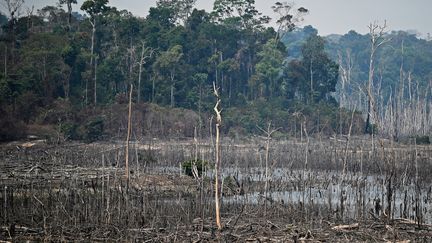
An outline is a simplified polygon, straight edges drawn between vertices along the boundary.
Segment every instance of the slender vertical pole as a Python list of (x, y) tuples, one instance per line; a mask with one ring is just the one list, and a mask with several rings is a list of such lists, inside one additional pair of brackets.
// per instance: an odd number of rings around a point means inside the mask
[(127, 137), (126, 141), (126, 145), (125, 164), (125, 173), (126, 179), (129, 179), (129, 171), (128, 167), (129, 161), (129, 144), (131, 129), (131, 118), (132, 108), (131, 110), (132, 104), (132, 98), (133, 84), (131, 84), (129, 98), (129, 103), (128, 120)]
[(96, 56), (94, 62), (94, 104), (96, 107), (97, 103), (97, 71), (98, 59)]
[(7, 209), (8, 208), (7, 205), (7, 186), (4, 186), (4, 224), (7, 224), (8, 220)]
[(216, 219), (216, 223), (219, 230), (223, 229), (222, 228), (220, 216), (220, 211), (219, 190), (219, 176), (220, 156), (219, 152), (220, 146), (220, 128), (222, 121), (220, 104), (221, 100), (216, 87), (215, 83), (213, 83), (214, 93), (217, 99), (216, 106), (215, 104), (214, 110), (216, 114), (216, 150), (215, 155), (216, 159), (215, 164), (215, 197)]

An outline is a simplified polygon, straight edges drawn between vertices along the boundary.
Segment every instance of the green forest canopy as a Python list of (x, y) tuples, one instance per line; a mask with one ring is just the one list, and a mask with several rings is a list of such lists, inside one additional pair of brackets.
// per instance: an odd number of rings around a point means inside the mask
[[(256, 126), (263, 126), (270, 121), (284, 133), (294, 135), (302, 122), (311, 132), (346, 133), (350, 122), (350, 112), (339, 108), (337, 87), (339, 78), (338, 53), (348, 48), (356, 61), (353, 79), (362, 82), (367, 74), (368, 36), (351, 32), (334, 40), (329, 40), (317, 35), (317, 31), (310, 27), (299, 29), (285, 35), (266, 25), (270, 20), (255, 9), (253, 0), (234, 1), (215, 1), (213, 13), (195, 9), (192, 0), (158, 1), (157, 6), (151, 8), (146, 18), (134, 16), (126, 10), (120, 10), (110, 6), (108, 0), (86, 0), (80, 8), (88, 14), (87, 18), (55, 6), (46, 6), (33, 15), (10, 19), (2, 24), (0, 48), (0, 112), (6, 114), (1, 120), (0, 138), (9, 139), (17, 135), (13, 131), (20, 124), (24, 126), (31, 124), (68, 124), (72, 127), (78, 128), (89, 121), (79, 115), (83, 111), (94, 108), (94, 116), (101, 115), (96, 112), (117, 104), (125, 103), (128, 91), (133, 83), (133, 99), (136, 104), (151, 103), (158, 106), (193, 110), (203, 117), (210, 117), (214, 103), (212, 83), (216, 84), (222, 97), (224, 112), (224, 133), (256, 133)], [(383, 90), (390, 92), (399, 72), (401, 54), (394, 50), (403, 43), (406, 47), (403, 56), (406, 70), (410, 70), (420, 86), (427, 90), (431, 77), (431, 42), (419, 39), (404, 32), (393, 33), (392, 47), (382, 48), (379, 58), (380, 72), (383, 76)], [(278, 23), (288, 31), (294, 30), (296, 23), (293, 17), (308, 12), (303, 7), (282, 16)], [(47, 119), (47, 111), (58, 108), (60, 103), (66, 105), (71, 113), (61, 120)], [(356, 116), (354, 132), (361, 132), (362, 118)], [(62, 4), (75, 5), (76, 1), (62, 1)]]

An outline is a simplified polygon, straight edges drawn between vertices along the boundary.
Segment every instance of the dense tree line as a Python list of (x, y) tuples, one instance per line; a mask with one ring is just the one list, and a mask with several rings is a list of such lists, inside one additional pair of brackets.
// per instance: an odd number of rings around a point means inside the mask
[[(61, 119), (71, 122), (83, 122), (75, 116), (80, 112), (89, 109), (101, 109), (112, 105), (125, 103), (129, 89), (133, 86), (133, 100), (136, 104), (151, 103), (161, 106), (194, 110), (202, 116), (211, 112), (214, 101), (211, 90), (213, 81), (219, 89), (226, 118), (223, 132), (255, 132), (257, 126), (262, 126), (271, 121), (285, 132), (293, 132), (300, 123), (305, 123), (309, 130), (335, 132), (341, 123), (336, 120), (341, 116), (333, 96), (338, 78), (338, 65), (324, 51), (326, 41), (315, 32), (302, 44), (299, 57), (288, 58), (286, 47), (281, 41), (286, 33), (292, 30), (307, 10), (303, 8), (294, 9), (291, 5), (276, 3), (273, 9), (282, 16), (277, 21), (278, 31), (267, 25), (271, 19), (264, 16), (255, 8), (253, 0), (233, 1), (215, 0), (213, 12), (195, 9), (193, 0), (159, 0), (156, 7), (152, 7), (145, 18), (135, 16), (126, 10), (120, 10), (110, 6), (108, 0), (87, 0), (80, 6), (73, 0), (61, 0), (58, 6), (48, 6), (24, 16), (3, 16), (0, 49), (0, 110), (5, 115), (2, 119), (3, 128), (26, 124), (47, 122), (46, 113), (56, 104), (65, 103), (72, 111)], [(14, 129), (3, 129), (3, 139), (13, 135), (7, 133)], [(86, 13), (85, 17), (73, 11), (78, 7)], [(51, 123), (59, 123), (54, 118)]]

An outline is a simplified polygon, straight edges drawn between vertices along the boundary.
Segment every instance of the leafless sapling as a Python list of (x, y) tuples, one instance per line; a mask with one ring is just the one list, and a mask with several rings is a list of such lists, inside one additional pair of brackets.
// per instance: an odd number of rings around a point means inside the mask
[(215, 83), (213, 83), (213, 86), (214, 94), (217, 100), (215, 105), (214, 107), (214, 111), (216, 115), (216, 121), (215, 128), (216, 132), (215, 151), (215, 199), (216, 219), (216, 223), (219, 230), (223, 229), (222, 228), (221, 220), (220, 215), (220, 211), (219, 188), (219, 178), (220, 156), (220, 127), (222, 123), (221, 108), (221, 99), (218, 92), (218, 87), (217, 89)]

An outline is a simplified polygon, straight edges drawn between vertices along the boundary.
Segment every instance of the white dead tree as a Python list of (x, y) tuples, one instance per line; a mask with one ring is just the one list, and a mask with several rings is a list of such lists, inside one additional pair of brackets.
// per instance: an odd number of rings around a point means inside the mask
[(375, 100), (373, 90), (374, 79), (375, 63), (375, 56), (377, 51), (381, 46), (390, 41), (390, 39), (386, 37), (386, 32), (387, 24), (385, 20), (383, 25), (379, 25), (377, 22), (372, 23), (368, 26), (369, 30), (369, 34), (371, 39), (371, 50), (369, 62), (369, 70), (367, 86), (368, 105), (368, 109), (366, 123), (365, 132), (369, 132), (371, 128), (371, 124), (379, 125), (377, 113), (375, 105)]
[(138, 63), (139, 67), (138, 84), (137, 98), (137, 102), (139, 105), (141, 98), (141, 83), (142, 77), (143, 67), (146, 63), (148, 59), (150, 59), (153, 55), (155, 51), (153, 48), (149, 47), (145, 47), (145, 43), (146, 42), (142, 41), (142, 46), (140, 59)]
[(137, 63), (138, 58), (137, 51), (137, 47), (131, 43), (130, 47), (127, 48), (125, 53), (124, 55), (124, 59), (123, 59), (125, 67), (124, 69), (124, 73), (128, 76), (127, 77), (123, 82), (124, 82), (124, 86), (126, 87), (133, 83), (133, 81), (134, 69)]
[(351, 50), (347, 49), (343, 55), (341, 52), (338, 52), (338, 58), (340, 78), (341, 78), (340, 99), (339, 104), (340, 102), (340, 108), (345, 107), (351, 110), (352, 105), (353, 105), (351, 100), (346, 98), (347, 96), (347, 90), (351, 83), (352, 71), (354, 67), (354, 62), (351, 54)]
[(133, 84), (131, 84), (130, 87), (129, 97), (128, 110), (128, 119), (127, 134), (126, 141), (125, 160), (125, 176), (128, 181), (129, 179), (129, 147), (131, 131), (132, 122), (131, 124), (132, 110), (132, 100)]
[(401, 48), (401, 62), (399, 70), (399, 85), (392, 92), (386, 106), (383, 109), (382, 129), (383, 133), (390, 136), (396, 140), (402, 136), (427, 136), (430, 132), (430, 111), (427, 107), (431, 105), (430, 95), (430, 88), (431, 84), (425, 89), (421, 89), (419, 86), (419, 81), (415, 75), (413, 75), (413, 71), (411, 70), (406, 71), (404, 65), (404, 41), (402, 41)]
[(221, 99), (219, 95), (218, 88), (217, 89), (215, 83), (213, 83), (213, 86), (214, 94), (217, 100), (215, 105), (214, 107), (214, 111), (216, 115), (216, 133), (215, 154), (215, 199), (216, 219), (216, 223), (219, 230), (223, 229), (222, 228), (220, 214), (220, 209), (219, 188), (219, 178), (220, 156), (220, 127), (222, 123), (221, 111), (222, 111), (220, 104), (221, 103)]
[[(342, 52), (338, 51), (338, 56), (339, 72), (340, 80), (341, 84), (339, 92), (339, 124), (340, 134), (342, 135), (343, 131), (342, 108), (346, 108), (350, 110), (354, 107), (353, 103), (355, 103), (354, 99), (347, 99), (348, 88), (351, 88), (352, 83), (351, 85), (352, 70), (354, 66), (350, 48), (349, 50), (348, 48), (343, 55)], [(354, 94), (349, 94), (352, 95)]]

